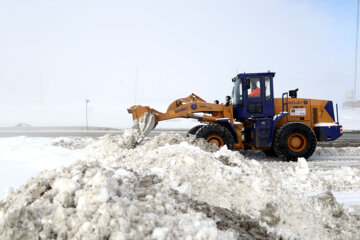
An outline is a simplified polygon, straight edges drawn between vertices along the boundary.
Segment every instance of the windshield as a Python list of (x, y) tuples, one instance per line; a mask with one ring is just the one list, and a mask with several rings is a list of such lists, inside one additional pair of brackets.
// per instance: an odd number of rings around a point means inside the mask
[(243, 105), (242, 82), (242, 80), (241, 79), (237, 79), (234, 84), (233, 93), (233, 97), (232, 97), (234, 106), (235, 105)]

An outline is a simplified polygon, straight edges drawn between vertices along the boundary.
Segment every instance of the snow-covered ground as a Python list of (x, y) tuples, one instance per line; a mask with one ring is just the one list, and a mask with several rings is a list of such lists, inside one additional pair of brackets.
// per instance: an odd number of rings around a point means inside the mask
[[(63, 166), (71, 165), (76, 159), (81, 159), (83, 155), (80, 151), (71, 150), (75, 148), (82, 148), (82, 144), (88, 144), (91, 139), (87, 138), (45, 138), (13, 137), (11, 138), (0, 138), (0, 200), (3, 196), (3, 189), (6, 193), (9, 187), (16, 188), (25, 183), (28, 178), (36, 176), (41, 171), (45, 169), (54, 169)], [(64, 144), (69, 143), (68, 147)], [(65, 145), (64, 149), (61, 145)]]
[(146, 141), (134, 148), (134, 134), (128, 130), (124, 136), (106, 136), (100, 139), (86, 138), (34, 138), (20, 137), (0, 139), (0, 188), (14, 187), (15, 192), (8, 188), (0, 199), (0, 239), (28, 239), (77, 238), (96, 239), (100, 238), (119, 239), (184, 239), (190, 236), (194, 239), (230, 239), (245, 237), (252, 239), (255, 235), (263, 239), (289, 238), (306, 239), (356, 239), (360, 234), (360, 148), (318, 148), (310, 160), (301, 159), (297, 162), (282, 162), (277, 159), (265, 159), (261, 153), (241, 153), (223, 148), (219, 149), (198, 139), (186, 139), (177, 134), (164, 133)]

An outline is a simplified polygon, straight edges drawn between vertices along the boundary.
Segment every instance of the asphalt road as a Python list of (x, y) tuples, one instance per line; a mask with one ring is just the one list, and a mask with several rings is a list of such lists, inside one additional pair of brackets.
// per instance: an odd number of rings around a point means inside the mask
[(355, 140), (360, 140), (360, 133), (351, 133), (345, 132), (341, 138), (339, 139), (348, 140), (346, 139)]
[[(14, 137), (18, 136), (37, 137), (99, 137), (103, 136), (107, 134), (115, 135), (119, 135), (123, 134), (123, 130), (109, 129), (89, 130), (65, 129), (67, 130), (55, 129), (20, 129), (18, 128), (14, 130), (12, 129), (0, 129), (0, 137)], [(360, 146), (360, 132), (345, 132), (342, 137), (337, 140), (333, 142), (319, 142), (319, 145), (328, 146), (340, 147), (349, 146)], [(164, 131), (171, 131), (185, 136), (187, 132), (187, 129), (155, 129), (148, 135), (151, 137), (158, 135)]]
[(0, 132), (0, 137), (15, 137), (19, 136), (36, 137), (99, 137), (103, 136), (107, 134), (115, 135), (119, 135), (123, 134), (123, 131), (83, 131), (79, 130), (81, 131), (8, 131)]

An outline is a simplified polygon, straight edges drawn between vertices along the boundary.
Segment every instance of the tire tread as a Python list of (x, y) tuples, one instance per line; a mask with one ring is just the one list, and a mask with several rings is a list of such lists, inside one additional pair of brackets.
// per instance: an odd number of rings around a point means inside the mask
[[(275, 153), (281, 158), (287, 161), (295, 161), (299, 157), (309, 158), (314, 152), (316, 148), (317, 141), (316, 136), (313, 130), (305, 124), (297, 122), (288, 122), (279, 128), (275, 133), (273, 145)], [(284, 148), (284, 144), (287, 146), (287, 144), (283, 142), (287, 139), (283, 139), (287, 134), (291, 134), (291, 132), (295, 128), (300, 128), (304, 131), (304, 135), (309, 137), (309, 139), (307, 139), (308, 144), (310, 144), (310, 147), (308, 147), (307, 151), (301, 154), (298, 154), (293, 152), (287, 147), (287, 149)]]
[(199, 128), (197, 132), (196, 133), (196, 137), (199, 138), (206, 138), (211, 135), (215, 134), (221, 137), (226, 145), (227, 145), (228, 149), (232, 150), (234, 147), (234, 140), (232, 135), (229, 130), (225, 127), (221, 125), (217, 124), (209, 124), (207, 125), (202, 126), (204, 127)]
[(186, 133), (186, 137), (189, 137), (190, 133), (192, 135), (196, 135), (196, 132), (202, 127), (206, 125), (198, 125), (196, 126), (195, 126), (189, 130), (187, 134)]

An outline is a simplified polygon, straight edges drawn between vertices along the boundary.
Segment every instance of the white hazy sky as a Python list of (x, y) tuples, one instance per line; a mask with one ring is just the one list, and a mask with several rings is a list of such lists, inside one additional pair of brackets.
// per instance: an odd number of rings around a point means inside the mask
[(76, 0), (0, 0), (0, 126), (12, 126), (23, 121), (33, 126), (48, 125), (85, 125), (85, 98), (89, 99), (89, 124), (98, 126), (125, 127), (132, 125), (131, 117), (125, 109), (135, 103), (155, 107), (162, 112), (175, 99), (187, 96), (193, 92), (211, 102), (215, 99), (223, 100), (232, 90), (231, 78), (239, 72), (275, 71), (276, 75), (274, 82), (276, 96), (290, 89), (299, 88), (299, 97), (326, 99), (343, 102), (347, 91), (353, 89), (357, 0), (286, 0), (191, 1), (187, 0), (162, 1)]

